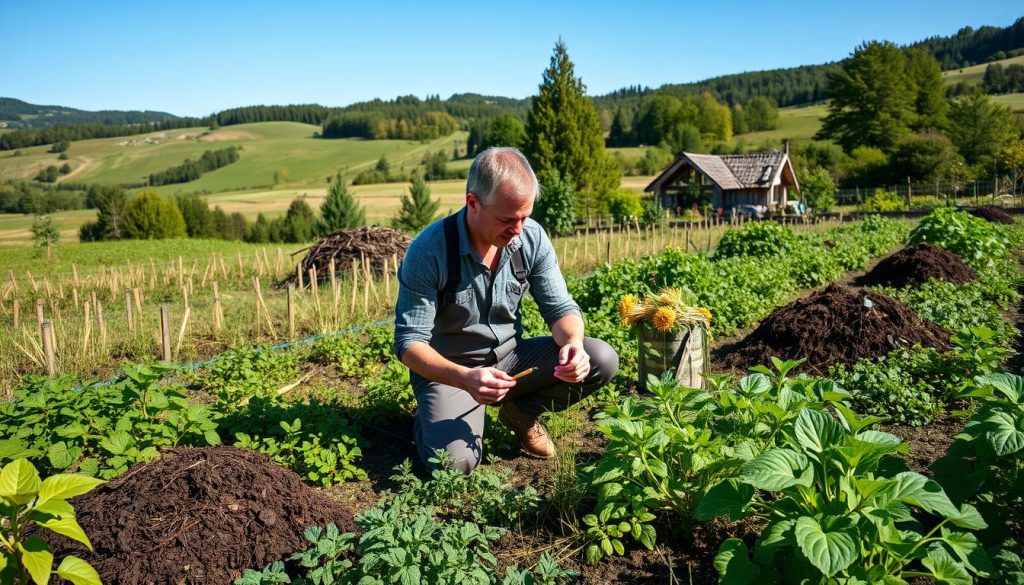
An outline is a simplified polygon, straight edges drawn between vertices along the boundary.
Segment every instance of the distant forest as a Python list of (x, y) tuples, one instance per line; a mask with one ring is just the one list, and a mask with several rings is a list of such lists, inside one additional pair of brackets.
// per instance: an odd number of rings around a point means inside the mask
[[(445, 135), (460, 127), (481, 134), (500, 115), (505, 114), (524, 121), (531, 100), (466, 94), (455, 94), (448, 98), (404, 96), (391, 100), (376, 99), (338, 108), (316, 104), (240, 107), (218, 112), (206, 118), (181, 118), (159, 112), (88, 112), (55, 106), (37, 106), (9, 98), (0, 98), (0, 121), (12, 127), (30, 126), (0, 134), (0, 150), (10, 150), (60, 141), (132, 135), (166, 129), (207, 125), (214, 127), (265, 121), (290, 121), (322, 126), (320, 135), (325, 138), (360, 137), (370, 139), (392, 138), (426, 140)], [(664, 85), (656, 89), (634, 86), (592, 98), (608, 131), (617, 117), (621, 125), (611, 142), (622, 145), (638, 142), (642, 135), (627, 127), (643, 116), (652, 96), (673, 96), (682, 104), (709, 102), (704, 95), (731, 109), (735, 134), (764, 126), (740, 112), (756, 98), (767, 98), (774, 106), (785, 107), (824, 101), (829, 74), (837, 72), (838, 62), (781, 69), (725, 75), (691, 83)], [(913, 44), (934, 56), (945, 71), (1015, 56), (1024, 48), (1024, 17), (1007, 27), (965, 27), (952, 36), (929, 38)], [(1010, 71), (1010, 81), (1003, 82), (986, 80), (985, 89), (1006, 91), (1016, 87), (1015, 71)]]

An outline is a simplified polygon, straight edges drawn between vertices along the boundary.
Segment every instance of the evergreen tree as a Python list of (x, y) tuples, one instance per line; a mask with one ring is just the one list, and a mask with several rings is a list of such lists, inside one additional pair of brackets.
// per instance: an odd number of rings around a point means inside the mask
[[(95, 240), (115, 240), (125, 238), (124, 218), (129, 200), (128, 195), (121, 187), (110, 187), (96, 186), (95, 193), (95, 205), (98, 211)], [(90, 196), (94, 191), (90, 187)]]
[(915, 92), (914, 107), (917, 118), (912, 126), (917, 129), (936, 129), (941, 128), (945, 125), (948, 108), (948, 102), (946, 98), (945, 87), (938, 61), (921, 48), (907, 50), (907, 71)]
[(816, 138), (832, 139), (844, 147), (848, 152), (859, 146), (877, 147), (888, 153), (910, 130), (910, 125), (915, 122), (915, 91), (907, 71), (906, 57), (898, 47), (888, 42), (872, 42), (860, 45), (851, 57), (842, 63), (840, 71), (829, 76), (828, 96), (831, 100), (828, 106), (828, 113)]
[(355, 199), (347, 190), (344, 179), (339, 171), (329, 187), (327, 196), (320, 209), (322, 218), (320, 234), (326, 235), (338, 230), (354, 228), (364, 225), (366, 221), (365, 216), (365, 210), (357, 203)]
[(536, 200), (532, 217), (543, 226), (547, 233), (551, 235), (562, 236), (572, 235), (575, 227), (575, 220), (576, 196), (571, 182), (563, 179), (556, 174), (548, 172), (543, 174), (539, 177), (540, 187), (540, 193)]
[(417, 175), (411, 183), (409, 195), (403, 195), (401, 199), (401, 209), (392, 221), (392, 227), (413, 234), (417, 233), (437, 219), (437, 212), (440, 206), (440, 198), (431, 200), (429, 188), (421, 175)]
[(553, 174), (571, 182), (574, 192), (580, 193), (582, 209), (588, 214), (598, 211), (600, 200), (619, 186), (620, 170), (612, 158), (607, 155), (596, 109), (585, 95), (585, 87), (581, 79), (575, 77), (574, 68), (564, 43), (560, 41), (555, 45), (549, 66), (544, 72), (538, 95), (533, 100), (531, 110), (527, 117), (526, 131), (527, 135), (523, 150), (537, 174)]
[(498, 146), (520, 148), (526, 138), (524, 125), (512, 115), (507, 113), (503, 113), (493, 120), (481, 146), (481, 150), (493, 146)]
[(627, 146), (630, 142), (630, 125), (626, 119), (627, 115), (623, 108), (619, 108), (614, 116), (607, 141), (608, 146)]
[(218, 235), (213, 212), (203, 198), (196, 194), (180, 194), (175, 197), (175, 201), (185, 221), (187, 235), (191, 238), (213, 238)]
[(284, 218), (275, 220), (274, 224), (281, 222), (278, 230), (280, 241), (299, 243), (312, 241), (317, 235), (318, 229), (322, 230), (323, 222), (318, 222), (314, 212), (303, 197), (299, 197), (291, 202)]

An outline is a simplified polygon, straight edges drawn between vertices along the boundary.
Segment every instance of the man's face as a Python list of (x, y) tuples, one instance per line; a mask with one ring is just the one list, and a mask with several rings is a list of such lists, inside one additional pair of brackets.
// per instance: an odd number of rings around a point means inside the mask
[(522, 232), (525, 221), (532, 213), (534, 200), (533, 196), (522, 196), (509, 186), (502, 186), (485, 206), (473, 193), (467, 193), (467, 207), (469, 208), (471, 225), (478, 236), (491, 246), (504, 247)]

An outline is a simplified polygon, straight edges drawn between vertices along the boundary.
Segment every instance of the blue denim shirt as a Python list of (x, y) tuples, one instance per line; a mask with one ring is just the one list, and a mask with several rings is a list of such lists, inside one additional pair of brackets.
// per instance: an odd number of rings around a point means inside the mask
[[(446, 358), (462, 365), (478, 365), (495, 361), (511, 352), (522, 332), (519, 304), (524, 294), (530, 290), (547, 325), (568, 314), (583, 314), (568, 292), (553, 246), (540, 224), (530, 218), (525, 221), (522, 233), (501, 250), (500, 260), (493, 274), (471, 245), (466, 225), (466, 208), (458, 212), (461, 276), (453, 302), (439, 306), (438, 299), (447, 279), (447, 267), (443, 220), (436, 221), (421, 232), (411, 244), (398, 271), (399, 291), (396, 307), (394, 351), (398, 359), (415, 342), (427, 343)], [(528, 277), (526, 285), (521, 287), (513, 272), (510, 257), (519, 247), (523, 248)]]

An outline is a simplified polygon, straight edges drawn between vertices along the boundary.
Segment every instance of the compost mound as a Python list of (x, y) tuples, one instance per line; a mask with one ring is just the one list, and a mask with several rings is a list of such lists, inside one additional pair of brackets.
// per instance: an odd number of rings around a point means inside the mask
[[(343, 229), (321, 239), (308, 249), (308, 253), (299, 264), (304, 278), (308, 278), (309, 269), (316, 268), (318, 280), (324, 281), (329, 278), (330, 265), (333, 258), (336, 272), (344, 274), (351, 272), (353, 260), (362, 268), (364, 261), (376, 274), (383, 274), (385, 260), (390, 270), (394, 270), (394, 260), (401, 261), (412, 241), (410, 236), (402, 232), (379, 226), (367, 226), (354, 229)], [(293, 273), (284, 283), (295, 283), (297, 277)]]
[(869, 286), (886, 286), (898, 288), (921, 285), (930, 279), (935, 278), (955, 283), (964, 283), (977, 279), (977, 273), (958, 256), (941, 247), (927, 243), (920, 243), (902, 249), (879, 262), (876, 266), (861, 279), (861, 284)]
[(1014, 220), (1012, 216), (1004, 210), (995, 206), (981, 206), (967, 210), (970, 214), (984, 219), (992, 223), (1009, 224), (1013, 224)]
[(259, 568), (308, 547), (301, 533), (310, 525), (336, 524), (342, 531), (356, 531), (352, 516), (346, 509), (302, 483), (296, 474), (271, 462), (267, 456), (251, 451), (225, 446), (205, 448), (181, 448), (168, 451), (158, 460), (133, 468), (128, 474), (72, 500), (80, 525), (84, 527), (96, 551), (91, 554), (80, 545), (62, 537), (48, 538), (58, 557), (72, 552), (92, 563), (104, 582), (125, 585), (231, 584), (246, 568)]
[(923, 346), (941, 348), (947, 345), (950, 334), (936, 324), (922, 320), (908, 307), (895, 299), (882, 294), (834, 284), (775, 310), (748, 336), (729, 348), (724, 348), (716, 369), (743, 372), (756, 365), (770, 363), (770, 358), (791, 359), (808, 358), (801, 370), (825, 375), (829, 366), (840, 363), (851, 364), (862, 358), (877, 358), (899, 347)]

